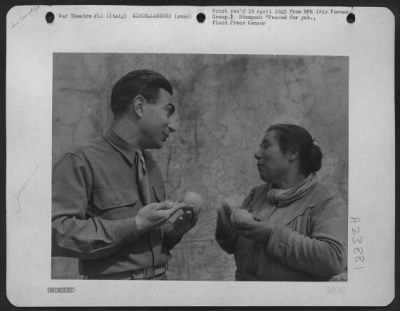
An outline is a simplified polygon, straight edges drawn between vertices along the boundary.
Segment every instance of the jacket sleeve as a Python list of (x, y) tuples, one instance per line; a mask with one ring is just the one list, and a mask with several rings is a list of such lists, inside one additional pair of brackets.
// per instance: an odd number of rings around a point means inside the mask
[(309, 273), (324, 278), (329, 278), (344, 271), (347, 265), (347, 208), (343, 201), (338, 197), (330, 197), (319, 206), (315, 207), (311, 213), (311, 232), (310, 236), (306, 236), (294, 231), (286, 226), (278, 226), (273, 229), (267, 244), (267, 251), (280, 262), (294, 269)]
[(217, 242), (223, 250), (229, 254), (233, 254), (235, 250), (235, 247), (238, 235), (233, 229), (232, 226), (223, 224), (218, 218), (217, 220), (217, 224), (215, 236)]
[(93, 259), (107, 256), (115, 252), (125, 243), (136, 241), (138, 235), (135, 218), (129, 218), (118, 220), (108, 220), (97, 217), (93, 217), (87, 218), (87, 208), (92, 186), (92, 175), (89, 167), (85, 160), (72, 153), (68, 153), (53, 167), (52, 192), (52, 256), (77, 257), (83, 259)]

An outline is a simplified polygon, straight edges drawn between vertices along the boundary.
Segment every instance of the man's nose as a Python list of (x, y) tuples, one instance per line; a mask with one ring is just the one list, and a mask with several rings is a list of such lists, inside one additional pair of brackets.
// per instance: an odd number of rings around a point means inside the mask
[(259, 149), (254, 155), (255, 159), (258, 160), (261, 158)]

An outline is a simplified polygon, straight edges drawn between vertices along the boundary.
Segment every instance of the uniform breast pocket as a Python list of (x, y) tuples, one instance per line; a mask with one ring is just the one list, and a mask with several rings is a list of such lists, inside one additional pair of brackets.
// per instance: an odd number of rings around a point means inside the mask
[(128, 189), (116, 190), (100, 190), (95, 192), (93, 197), (94, 209), (95, 213), (103, 218), (108, 219), (119, 219), (127, 217), (132, 217), (136, 215), (140, 207), (140, 203), (138, 198), (138, 194), (136, 189)]

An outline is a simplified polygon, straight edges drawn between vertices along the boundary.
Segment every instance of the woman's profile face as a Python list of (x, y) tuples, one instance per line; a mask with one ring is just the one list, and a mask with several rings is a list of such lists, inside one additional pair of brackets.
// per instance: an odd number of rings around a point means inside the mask
[(283, 153), (280, 148), (279, 143), (276, 137), (276, 131), (272, 130), (266, 132), (261, 142), (259, 149), (255, 154), (255, 157), (257, 161), (257, 166), (261, 179), (266, 182), (273, 183), (279, 182), (283, 176), (286, 176), (288, 172), (291, 168), (291, 162), (289, 159), (289, 153)]

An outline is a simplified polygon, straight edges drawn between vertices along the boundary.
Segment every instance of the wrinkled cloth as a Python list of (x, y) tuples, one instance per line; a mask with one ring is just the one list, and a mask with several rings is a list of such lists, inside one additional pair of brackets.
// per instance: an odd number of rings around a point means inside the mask
[(283, 207), (279, 207), (269, 202), (268, 193), (271, 189), (271, 185), (265, 184), (254, 188), (243, 202), (242, 208), (252, 212), (258, 219), (270, 221), (274, 226), (272, 232), (266, 241), (251, 240), (239, 235), (233, 230), (229, 237), (224, 229), (217, 226), (216, 233), (216, 239), (219, 244), (226, 252), (234, 255), (237, 268), (235, 274), (236, 280), (287, 281), (327, 281), (336, 275), (345, 271), (347, 264), (347, 207), (337, 192), (333, 191), (330, 187), (319, 182), (315, 182), (308, 192), (297, 200)]

